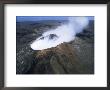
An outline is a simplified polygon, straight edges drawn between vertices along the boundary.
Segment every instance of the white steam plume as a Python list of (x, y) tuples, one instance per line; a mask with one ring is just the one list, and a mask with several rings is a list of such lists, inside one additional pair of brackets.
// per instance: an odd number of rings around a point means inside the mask
[(48, 31), (43, 33), (41, 37), (38, 38), (30, 45), (33, 50), (40, 50), (49, 48), (54, 47), (55, 47), (60, 44), (64, 42), (69, 42), (75, 39), (75, 35), (78, 33), (82, 32), (83, 29), (88, 25), (89, 21), (87, 17), (69, 17), (68, 21), (69, 20), (68, 24), (66, 24), (59, 26), (55, 29), (52, 29)]

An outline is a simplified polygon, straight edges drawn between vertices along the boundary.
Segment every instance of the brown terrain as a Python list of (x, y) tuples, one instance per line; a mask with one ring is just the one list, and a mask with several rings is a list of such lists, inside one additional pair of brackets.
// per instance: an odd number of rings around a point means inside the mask
[(61, 21), (60, 23), (56, 21), (49, 21), (48, 24), (46, 20), (46, 23), (43, 21), (39, 23), (33, 22), (21, 22), (17, 23), (17, 38), (16, 59), (16, 74), (94, 74), (94, 23), (92, 20), (90, 23), (87, 29), (86, 29), (82, 32), (76, 35), (76, 39), (68, 43), (65, 43), (65, 42), (59, 45), (58, 46), (43, 50), (33, 50), (30, 48), (30, 44), (45, 31), (52, 28), (56, 28), (57, 26), (61, 24)]

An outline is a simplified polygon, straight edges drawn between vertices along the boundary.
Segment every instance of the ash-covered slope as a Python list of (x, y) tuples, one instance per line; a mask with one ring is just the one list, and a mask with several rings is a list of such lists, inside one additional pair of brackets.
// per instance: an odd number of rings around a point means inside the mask
[[(38, 25), (39, 24), (34, 24), (35, 27), (33, 27), (33, 24), (29, 24), (25, 23), (27, 25), (23, 25), (22, 23), (17, 24), (17, 40), (16, 57), (16, 73), (19, 74), (75, 74), (73, 73), (79, 74), (77, 73), (86, 74), (93, 74), (94, 72), (94, 27), (93, 27), (94, 22), (92, 21), (87, 29), (83, 32), (77, 35), (76, 34), (75, 40), (69, 43), (64, 43), (53, 48), (39, 51), (35, 51), (31, 49), (30, 44), (30, 43), (38, 37), (39, 37), (41, 33), (45, 30), (50, 29), (50, 28), (41, 23), (40, 25), (44, 25), (45, 26), (41, 26), (37, 27)], [(52, 29), (54, 27), (56, 27), (54, 22), (55, 25), (51, 25)], [(31, 27), (30, 28), (28, 32), (27, 27)], [(47, 27), (47, 29), (45, 28)]]
[(83, 73), (83, 71), (81, 71), (83, 67), (82, 66), (79, 61), (75, 53), (74, 49), (71, 45), (66, 43), (63, 43), (61, 44), (56, 47), (54, 47), (52, 48), (39, 51), (36, 54), (36, 60), (38, 60), (38, 62), (35, 67), (33, 73), (44, 73), (48, 74), (48, 73), (52, 74), (50, 73), (63, 74), (74, 74)]

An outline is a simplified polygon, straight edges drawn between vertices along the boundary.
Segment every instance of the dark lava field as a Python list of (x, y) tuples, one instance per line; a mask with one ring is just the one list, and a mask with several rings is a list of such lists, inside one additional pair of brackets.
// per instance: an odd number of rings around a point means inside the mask
[(63, 24), (67, 23), (67, 21), (49, 20), (43, 20), (45, 21), (40, 21), (34, 22), (36, 21), (27, 22), (29, 21), (21, 22), (16, 22), (16, 74), (28, 74), (26, 75), (33, 74), (94, 74), (94, 22), (92, 19), (89, 23), (88, 27), (85, 29), (80, 33), (76, 35), (75, 40), (72, 41), (68, 43), (65, 43), (65, 42), (55, 47), (43, 50), (32, 50), (30, 46), (31, 43), (37, 38), (42, 35), (42, 33), (49, 30), (50, 29), (54, 29)]

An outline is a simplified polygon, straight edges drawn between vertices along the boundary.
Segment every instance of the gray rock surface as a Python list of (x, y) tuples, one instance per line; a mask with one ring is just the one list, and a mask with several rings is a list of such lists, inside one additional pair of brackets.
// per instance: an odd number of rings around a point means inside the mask
[[(63, 21), (44, 21), (40, 22), (21, 22), (17, 23), (17, 31), (16, 36), (17, 34), (16, 41), (17, 41), (16, 44), (17, 45), (16, 52), (16, 73), (19, 74), (93, 74), (94, 72), (94, 23), (92, 20), (89, 25), (82, 33), (78, 34), (77, 35), (74, 41), (72, 41), (69, 43), (65, 43), (58, 46), (54, 48), (48, 49), (44, 51), (35, 51), (30, 48), (30, 44), (38, 37), (41, 36), (42, 33), (50, 29), (51, 28), (55, 28), (60, 25), (61, 25)], [(40, 55), (41, 53), (41, 57)]]

